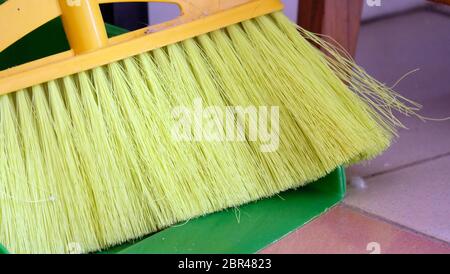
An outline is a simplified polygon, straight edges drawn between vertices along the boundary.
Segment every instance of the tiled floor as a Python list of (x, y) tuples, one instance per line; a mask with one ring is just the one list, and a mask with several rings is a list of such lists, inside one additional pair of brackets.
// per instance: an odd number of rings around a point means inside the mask
[(345, 203), (382, 217), (394, 222), (431, 236), (450, 242), (450, 156), (438, 159), (429, 161), (392, 172), (389, 172), (366, 180), (367, 188), (361, 189), (349, 186), (348, 193)]
[[(372, 75), (381, 81), (392, 86), (398, 79), (408, 72), (417, 68), (421, 70), (404, 79), (395, 89), (405, 96), (421, 103), (423, 107), (422, 115), (433, 118), (450, 117), (450, 13), (446, 15), (429, 11), (418, 11), (413, 13), (367, 24), (363, 26), (360, 36), (356, 60)], [(367, 176), (399, 168), (409, 164), (426, 160), (443, 155), (450, 154), (450, 121), (444, 122), (423, 122), (415, 117), (399, 117), (409, 129), (400, 131), (400, 137), (387, 153), (366, 165), (357, 166), (351, 169), (352, 173), (361, 176)]]
[[(348, 179), (357, 178), (357, 184), (350, 183), (347, 197), (342, 205), (333, 209), (328, 213), (264, 250), (263, 253), (370, 253), (371, 248), (380, 247), (381, 253), (450, 253), (450, 120), (441, 122), (429, 121), (425, 123), (413, 117), (401, 119), (410, 130), (399, 130), (400, 137), (386, 153), (373, 161), (348, 168)], [(375, 21), (363, 25), (360, 38), (357, 60), (367, 71), (381, 81), (391, 85), (404, 74), (416, 68), (421, 70), (401, 82), (396, 89), (403, 95), (419, 102), (424, 106), (422, 114), (432, 118), (450, 117), (450, 14), (449, 9), (439, 12), (426, 9), (394, 17)]]
[(398, 253), (406, 253), (410, 254), (419, 253), (439, 253), (450, 254), (450, 244), (432, 239), (418, 234), (359, 212), (346, 206), (341, 205), (334, 208), (329, 212), (271, 246), (261, 252), (263, 254), (319, 254), (328, 253), (332, 254), (349, 253), (354, 254), (387, 253), (391, 254)]
[[(349, 178), (356, 176), (365, 178), (368, 189), (360, 190), (350, 187), (346, 203), (423, 233), (450, 242), (450, 120), (441, 122), (431, 121), (423, 122), (413, 117), (403, 119), (409, 130), (401, 130), (399, 138), (385, 154), (371, 162), (348, 169)], [(403, 95), (419, 102), (424, 106), (422, 114), (428, 117), (435, 118), (450, 117), (450, 15), (424, 10), (364, 25), (361, 33), (357, 60), (363, 67), (380, 80), (390, 84), (404, 73), (417, 67), (421, 70), (401, 82), (397, 89)]]

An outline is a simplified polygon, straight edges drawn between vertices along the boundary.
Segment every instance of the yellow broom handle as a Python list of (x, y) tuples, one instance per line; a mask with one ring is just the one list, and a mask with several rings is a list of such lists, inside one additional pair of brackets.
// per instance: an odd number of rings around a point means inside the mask
[(1, 32), (0, 41), (0, 52), (15, 42), (40, 26), (61, 15), (65, 30), (70, 44), (75, 53), (78, 54), (91, 51), (108, 45), (108, 40), (104, 24), (100, 10), (99, 4), (109, 3), (132, 2), (149, 2), (172, 3), (178, 5), (182, 13), (180, 17), (186, 20), (198, 18), (205, 15), (210, 14), (246, 3), (251, 2), (256, 0), (230, 0), (226, 1), (214, 0), (9, 0), (0, 6), (0, 28)]
[[(66, 35), (70, 45), (75, 54), (84, 53), (104, 47), (108, 45), (108, 38), (105, 26), (100, 9), (100, 4), (106, 3), (123, 2), (136, 2), (136, 0), (63, 0), (58, 0), (61, 10), (61, 16)], [(183, 9), (185, 0), (169, 0), (165, 1), (159, 0), (157, 2), (177, 3), (181, 9)], [(137, 1), (140, 2), (152, 2), (148, 0)]]
[(75, 54), (78, 54), (91, 51), (108, 45), (108, 38), (100, 7), (97, 0), (59, 0), (61, 11), (61, 17), (68, 41)]
[[(58, 0), (61, 8), (62, 20), (69, 43), (75, 54), (84, 53), (104, 47), (108, 45), (108, 39), (106, 30), (99, 5), (104, 3), (125, 2), (133, 2), (137, 0)], [(159, 0), (155, 1), (143, 0), (140, 2), (155, 2), (174, 3), (178, 5), (182, 11), (183, 15), (192, 6), (192, 2), (188, 0)], [(208, 0), (208, 6), (209, 6), (216, 1)], [(197, 0), (195, 5), (199, 4), (203, 4), (201, 0)]]
[(9, 0), (0, 5), (0, 52), (2, 51), (29, 33), (55, 18), (61, 15), (66, 33), (70, 44), (75, 53), (80, 53), (89, 51), (107, 45), (107, 39), (106, 32), (99, 8), (99, 4), (108, 3), (131, 2), (164, 2), (177, 4), (183, 12), (188, 9), (184, 9), (187, 0), (160, 0), (156, 1), (148, 0)]

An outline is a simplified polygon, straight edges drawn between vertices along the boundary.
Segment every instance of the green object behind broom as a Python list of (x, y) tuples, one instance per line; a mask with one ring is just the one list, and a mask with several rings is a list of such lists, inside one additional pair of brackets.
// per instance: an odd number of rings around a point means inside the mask
[[(82, 54), (56, 56), (58, 60), (42, 66), (39, 81), (25, 70), (16, 69), (0, 72), (0, 90), (6, 94), (0, 97), (0, 157), (1, 219), (0, 241), (17, 253), (66, 253), (70, 242), (81, 243), (86, 252), (103, 249), (161, 229), (174, 223), (276, 194), (284, 190), (301, 186), (325, 175), (339, 166), (374, 157), (388, 147), (399, 123), (392, 114), (393, 109), (412, 115), (416, 106), (376, 81), (333, 48), (312, 34), (296, 28), (283, 14), (277, 12), (267, 15), (270, 5), (278, 7), (278, 1), (256, 1), (246, 1), (209, 16), (163, 30), (152, 28), (151, 32), (133, 40), (110, 44), (100, 49)], [(173, 128), (172, 111), (180, 106), (192, 106), (196, 99), (201, 99), (204, 105), (222, 108), (228, 106), (279, 106), (279, 146), (271, 152), (261, 152), (261, 142), (252, 140), (251, 131), (245, 131), (243, 140), (236, 142), (213, 141), (176, 142), (171, 134)], [(218, 17), (235, 19), (240, 14), (248, 14), (251, 6), (261, 13), (258, 18), (221, 23)], [(169, 41), (179, 34), (190, 33), (185, 38), (164, 47), (155, 47), (151, 42), (160, 39)], [(190, 30), (178, 31), (192, 26), (213, 28), (196, 37)], [(35, 83), (31, 88), (14, 90), (18, 78)], [(104, 58), (116, 61), (109, 54), (123, 55), (123, 61), (106, 64)], [(237, 115), (236, 120), (245, 125), (252, 125), (255, 121)], [(311, 45), (309, 39), (330, 53), (325, 55)], [(133, 51), (145, 43), (151, 52)], [(64, 62), (80, 63), (81, 67), (63, 67)], [(60, 78), (61, 71), (70, 71), (77, 74)], [(81, 3), (95, 7), (95, 1), (85, 0)], [(99, 68), (84, 69), (97, 61)], [(127, 47), (131, 50), (125, 53), (119, 50)], [(214, 125), (219, 128), (225, 126), (219, 122)], [(11, 0), (3, 5), (22, 1)], [(48, 69), (58, 65), (60, 70)]]

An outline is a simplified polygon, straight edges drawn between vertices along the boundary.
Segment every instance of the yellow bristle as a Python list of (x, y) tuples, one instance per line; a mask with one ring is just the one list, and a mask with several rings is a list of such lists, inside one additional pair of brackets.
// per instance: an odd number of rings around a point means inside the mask
[(26, 176), (26, 169), (23, 157), (19, 130), (17, 126), (18, 122), (16, 111), (13, 101), (13, 95), (0, 96), (0, 117), (1, 121), (0, 128), (0, 141), (2, 156), (0, 159), (1, 192), (1, 220), (2, 230), (0, 228), (1, 242), (7, 244), (9, 248), (13, 252), (31, 252), (40, 248), (40, 242), (33, 239), (34, 235), (33, 231), (35, 227), (34, 221), (36, 217), (33, 211), (33, 206), (30, 202), (30, 186)]
[[(42, 141), (48, 143), (48, 149), (54, 149), (53, 153), (49, 154), (47, 160), (54, 166), (49, 168), (54, 174), (56, 183), (59, 189), (56, 199), (64, 201), (60, 206), (65, 210), (67, 222), (71, 233), (66, 239), (67, 243), (76, 243), (83, 242), (87, 246), (94, 248), (100, 248), (100, 244), (96, 237), (91, 236), (96, 234), (96, 221), (97, 215), (95, 211), (95, 201), (92, 194), (90, 184), (86, 179), (81, 168), (79, 161), (79, 155), (76, 148), (76, 143), (73, 138), (74, 130), (72, 122), (77, 122), (71, 119), (68, 109), (69, 105), (65, 106), (64, 94), (68, 91), (73, 92), (68, 85), (69, 91), (61, 88), (66, 80), (58, 82), (53, 81), (48, 83), (46, 92), (41, 89), (39, 94), (33, 90), (33, 94), (42, 105), (49, 104), (45, 108), (49, 108), (50, 112), (46, 111), (45, 118), (40, 123), (42, 130), (46, 132), (47, 137), (42, 136)], [(70, 247), (64, 246), (66, 253)]]
[[(260, 160), (253, 157), (254, 153), (253, 149), (245, 139), (242, 141), (220, 142), (215, 142), (211, 148), (213, 151), (217, 151), (218, 157), (222, 158), (227, 157), (222, 169), (226, 170), (227, 176), (232, 176), (228, 179), (230, 184), (229, 188), (242, 188), (241, 198), (235, 193), (233, 204), (238, 204), (242, 200), (247, 200), (260, 197), (266, 195), (265, 186), (270, 185), (270, 174), (265, 170), (261, 168), (263, 164)], [(230, 102), (226, 100), (226, 91), (219, 81), (219, 77), (211, 67), (205, 54), (195, 40), (191, 39), (183, 42), (183, 46), (186, 52), (186, 57), (189, 61), (196, 80), (199, 84), (199, 96), (203, 99), (205, 104), (209, 106), (215, 106), (221, 108), (231, 106)], [(216, 125), (221, 128), (223, 134), (227, 134), (227, 128), (226, 121)], [(223, 187), (219, 193), (226, 193), (228, 189), (219, 182), (216, 187)], [(225, 201), (222, 206), (227, 208), (230, 203)], [(234, 137), (238, 134), (234, 128)], [(233, 114), (234, 119), (238, 119)], [(217, 150), (222, 149), (223, 151)]]
[[(114, 140), (116, 132), (111, 132), (107, 125), (108, 112), (102, 109), (103, 100), (100, 96), (105, 95), (101, 85), (105, 81), (98, 78), (107, 76), (100, 71), (102, 67), (92, 73), (92, 77), (97, 76), (95, 86), (88, 73), (82, 73), (78, 75), (80, 96), (80, 104), (74, 97), (73, 104), (77, 103), (79, 108), (74, 104), (71, 115), (77, 115), (80, 122), (74, 130), (74, 138), (80, 140), (76, 147), (80, 150), (80, 160), (83, 164), (82, 168), (92, 189), (99, 220), (97, 221), (99, 237), (103, 240), (103, 245), (111, 243), (119, 243), (125, 240), (126, 235), (133, 235), (137, 228), (132, 224), (136, 221), (133, 217), (138, 216), (138, 212), (134, 211), (135, 203), (128, 188), (132, 183), (129, 170), (126, 170), (127, 164), (126, 159), (120, 158)], [(77, 93), (76, 89), (67, 90), (67, 97)], [(115, 96), (108, 92), (107, 97)], [(114, 220), (114, 216), (118, 216), (118, 220)], [(72, 84), (69, 88), (76, 88)]]
[[(0, 97), (0, 242), (16, 253), (68, 253), (75, 243), (84, 252), (100, 250), (149, 234), (181, 221), (277, 194), (284, 190), (302, 186), (327, 174), (339, 166), (374, 157), (386, 149), (401, 124), (392, 113), (395, 109), (407, 115), (415, 115), (418, 105), (402, 97), (369, 76), (350, 59), (342, 56), (340, 50), (307, 31), (300, 29), (300, 36), (295, 26), (281, 13), (274, 13), (130, 58)], [(197, 99), (205, 106), (222, 110), (228, 107), (279, 107), (279, 146), (272, 151), (262, 151), (263, 139), (253, 140), (249, 127), (257, 122), (253, 116), (231, 115), (243, 129), (241, 139), (225, 140), (210, 135), (211, 140), (196, 139), (196, 129), (185, 125), (191, 140), (176, 140), (172, 130), (178, 124), (173, 112), (179, 107), (192, 108)], [(207, 122), (206, 128), (220, 132), (240, 132), (219, 119)], [(269, 119), (267, 131), (276, 130), (276, 124)], [(325, 53), (314, 47), (310, 42), (321, 46)]]
[[(58, 208), (51, 198), (56, 195), (55, 185), (55, 181), (52, 181), (44, 165), (45, 161), (39, 142), (40, 139), (37, 130), (35, 118), (35, 111), (33, 108), (30, 96), (28, 90), (23, 90), (15, 93), (18, 122), (20, 126), (20, 132), (21, 146), (28, 184), (28, 190), (30, 194), (30, 199), (33, 213), (28, 216), (30, 218), (29, 222), (35, 223), (28, 233), (36, 234), (34, 241), (38, 243), (43, 252), (51, 252), (51, 248), (52, 242), (61, 242), (63, 239), (59, 229), (60, 221), (57, 217), (61, 217), (57, 213)], [(62, 252), (63, 250), (58, 247), (55, 252)], [(48, 233), (36, 233), (36, 232), (46, 231)]]

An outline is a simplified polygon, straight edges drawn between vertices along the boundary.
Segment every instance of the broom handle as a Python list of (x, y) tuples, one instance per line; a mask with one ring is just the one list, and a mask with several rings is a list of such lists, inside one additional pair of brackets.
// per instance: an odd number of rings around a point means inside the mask
[[(106, 33), (99, 23), (104, 21), (99, 14), (98, 5), (108, 3), (143, 2), (153, 2), (177, 4), (181, 11), (181, 16), (175, 20), (170, 21), (159, 25), (161, 29), (165, 26), (170, 26), (180, 22), (188, 22), (208, 14), (212, 14), (216, 12), (224, 10), (246, 3), (251, 2), (256, 0), (230, 0), (226, 1), (214, 0), (9, 0), (0, 5), (0, 28), (2, 31), (0, 39), (0, 52), (8, 47), (29, 33), (62, 14), (64, 10), (68, 17), (65, 24), (66, 32), (69, 28), (69, 35), (73, 36), (71, 46), (75, 47), (75, 51), (79, 53), (103, 46), (107, 43)], [(83, 7), (85, 2), (91, 9), (87, 8), (82, 12), (72, 12), (69, 8)], [(76, 45), (80, 43), (75, 40), (80, 38), (80, 28), (81, 30), (81, 36), (86, 38), (85, 45)], [(100, 31), (96, 36), (83, 32), (93, 32)], [(87, 41), (89, 36), (92, 41)]]

